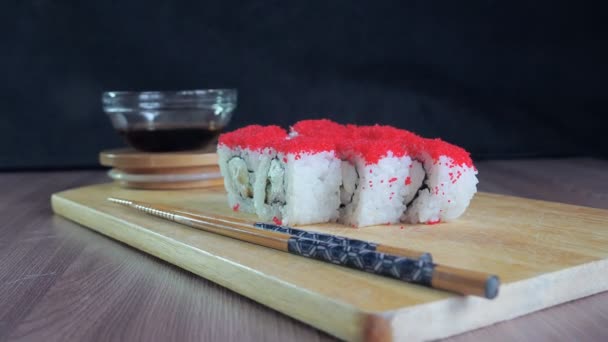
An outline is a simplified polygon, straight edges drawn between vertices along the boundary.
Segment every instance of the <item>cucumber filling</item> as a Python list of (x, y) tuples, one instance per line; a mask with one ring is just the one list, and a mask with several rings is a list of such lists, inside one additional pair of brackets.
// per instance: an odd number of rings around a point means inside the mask
[(359, 179), (359, 175), (356, 169), (352, 164), (347, 161), (342, 161), (341, 165), (342, 183), (340, 187), (340, 208), (344, 207), (352, 202), (355, 192), (358, 186)]
[(267, 178), (266, 183), (266, 192), (265, 203), (273, 205), (275, 204), (284, 205), (286, 202), (285, 195), (285, 191), (284, 176), (285, 172), (284, 167), (279, 160), (275, 158), (276, 159), (271, 160)]
[(241, 197), (245, 199), (249, 199), (253, 198), (253, 171), (249, 170), (246, 163), (242, 158), (238, 157), (234, 157), (228, 161), (228, 168), (231, 179), (236, 191)]

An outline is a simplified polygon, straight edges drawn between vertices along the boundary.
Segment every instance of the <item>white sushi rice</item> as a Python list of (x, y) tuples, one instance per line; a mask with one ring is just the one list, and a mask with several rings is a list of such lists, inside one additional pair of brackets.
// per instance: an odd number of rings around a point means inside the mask
[[(284, 170), (285, 197), (286, 203), (280, 210), (283, 224), (298, 225), (327, 222), (335, 222), (338, 218), (338, 211), (340, 204), (341, 166), (341, 160), (336, 157), (334, 151), (314, 153), (284, 154), (279, 153), (278, 158), (283, 164)], [(288, 162), (283, 162), (284, 157)]]
[(410, 223), (433, 223), (441, 221), (450, 221), (457, 218), (463, 214), (477, 190), (476, 186), (478, 182), (476, 175), (478, 171), (472, 167), (464, 165), (457, 165), (449, 167), (452, 163), (452, 159), (446, 156), (441, 156), (436, 162), (428, 156), (424, 156), (424, 167), (427, 176), (424, 182), (427, 187), (418, 191), (417, 197), (405, 212), (403, 220)]
[[(342, 163), (342, 175), (348, 175), (344, 182), (341, 200), (345, 205), (340, 210), (340, 222), (357, 227), (380, 224), (397, 223), (405, 209), (405, 199), (412, 189), (404, 184), (410, 172), (410, 165), (412, 161), (409, 156), (396, 157), (389, 151), (388, 156), (381, 159), (375, 164), (366, 165), (366, 161), (360, 156), (354, 158), (354, 165)], [(357, 186), (353, 187), (353, 174), (358, 175)], [(351, 198), (350, 191), (354, 187), (354, 193)]]
[[(417, 223), (431, 223), (456, 219), (464, 213), (476, 191), (477, 180), (475, 168), (464, 165), (449, 167), (453, 159), (442, 155), (437, 162), (428, 156), (423, 157), (424, 165), (408, 156), (394, 157), (392, 153), (375, 164), (366, 165), (364, 158), (354, 158), (354, 164), (341, 160), (332, 152), (288, 154), (277, 153), (271, 149), (260, 151), (218, 146), (219, 163), (230, 206), (244, 212), (257, 214), (260, 219), (265, 221), (280, 220), (285, 224), (300, 225), (336, 221), (357, 227), (400, 222)], [(425, 189), (418, 190), (424, 183)]]

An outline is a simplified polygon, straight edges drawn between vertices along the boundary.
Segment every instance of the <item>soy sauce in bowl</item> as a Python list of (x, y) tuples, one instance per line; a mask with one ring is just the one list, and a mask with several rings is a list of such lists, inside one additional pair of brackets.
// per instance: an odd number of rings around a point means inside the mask
[(138, 150), (148, 152), (165, 152), (201, 149), (216, 141), (221, 131), (216, 129), (215, 130), (204, 127), (165, 127), (161, 126), (150, 129), (143, 128), (119, 129), (118, 132), (126, 141), (129, 145)]
[(106, 92), (102, 95), (103, 109), (110, 118), (114, 127), (130, 146), (138, 150), (146, 152), (165, 152), (191, 150), (204, 148), (215, 142), (222, 129), (228, 124), (236, 107), (237, 93), (235, 89), (209, 89), (168, 92)]

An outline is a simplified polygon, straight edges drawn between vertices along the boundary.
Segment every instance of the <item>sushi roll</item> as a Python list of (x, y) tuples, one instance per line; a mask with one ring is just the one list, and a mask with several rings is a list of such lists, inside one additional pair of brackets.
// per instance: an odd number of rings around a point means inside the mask
[(339, 189), (342, 179), (340, 170), (341, 160), (337, 157), (335, 144), (329, 140), (321, 138), (313, 138), (305, 136), (293, 136), (276, 144), (277, 157), (272, 159), (266, 175), (265, 187), (256, 188), (254, 195), (256, 212), (261, 219), (266, 220), (280, 221), (284, 224), (299, 225), (337, 221), (340, 202)]
[(340, 176), (340, 160), (336, 156), (335, 144), (329, 140), (304, 136), (289, 137), (286, 131), (276, 126), (260, 126), (252, 125), (220, 136), (217, 150), (220, 168), (228, 196), (228, 201), (233, 210), (254, 213), (262, 220), (294, 224), (306, 224), (336, 221), (338, 217)]
[(432, 224), (456, 219), (463, 214), (477, 190), (478, 181), (476, 176), (478, 172), (474, 166), (468, 152), (461, 148), (438, 139), (425, 139), (423, 148), (417, 152), (417, 157), (424, 167), (424, 180), (420, 189), (404, 213), (402, 220), (411, 223), (423, 223)]
[(276, 156), (276, 151), (273, 147), (278, 142), (284, 140), (287, 136), (287, 131), (277, 126), (266, 126), (252, 125), (221, 135), (218, 140), (217, 152), (220, 171), (224, 179), (224, 185), (227, 192), (229, 205), (236, 211), (242, 211), (248, 213), (255, 213), (254, 196), (254, 189), (264, 186), (270, 163)]
[(403, 143), (392, 127), (384, 126), (369, 126), (365, 127), (349, 127), (352, 133), (350, 139), (343, 139), (340, 144), (340, 150), (342, 154), (342, 176), (340, 222), (356, 227), (382, 224), (391, 224), (399, 222), (402, 214), (405, 210), (406, 197), (418, 190), (411, 187), (410, 172), (413, 161)]
[(218, 151), (220, 166), (228, 196), (228, 202), (234, 209), (256, 214), (262, 220), (297, 225), (338, 221), (356, 227), (403, 222), (431, 224), (456, 219), (465, 211), (476, 191), (477, 172), (468, 153), (463, 149), (438, 139), (426, 139), (408, 131), (388, 126), (366, 126), (342, 125), (329, 120), (302, 120), (292, 126), (289, 133), (277, 126), (250, 126), (220, 136)]

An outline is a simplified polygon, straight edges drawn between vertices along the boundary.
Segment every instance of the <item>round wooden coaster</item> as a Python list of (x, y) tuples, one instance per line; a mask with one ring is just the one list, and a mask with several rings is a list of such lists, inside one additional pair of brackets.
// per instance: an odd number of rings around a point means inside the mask
[(219, 165), (209, 165), (211, 166), (191, 167), (165, 168), (158, 168), (138, 169), (124, 168), (118, 169), (116, 168), (114, 169), (119, 170), (124, 173), (135, 175), (141, 174), (145, 175), (164, 174), (191, 174), (214, 173), (220, 173)]
[(215, 187), (223, 185), (223, 178), (219, 178), (217, 179), (213, 179), (201, 181), (196, 181), (176, 182), (170, 183), (148, 182), (137, 182), (119, 181), (115, 181), (121, 186), (127, 188), (139, 189), (148, 190), (182, 190), (204, 188)]
[(170, 169), (186, 167), (198, 167), (214, 165), (218, 164), (217, 153), (209, 153), (202, 150), (198, 151), (187, 151), (160, 153), (151, 153), (143, 152), (132, 149), (114, 149), (100, 152), (99, 158), (101, 165), (122, 169)]
[(223, 180), (219, 170), (217, 154), (213, 153), (207, 153), (202, 151), (192, 151), (157, 153), (142, 152), (132, 149), (116, 149), (103, 151), (98, 155), (101, 165), (113, 167), (108, 173), (109, 177), (116, 181), (120, 186), (131, 188), (146, 189), (185, 189), (209, 187), (223, 184)]
[(192, 173), (170, 174), (136, 174), (128, 173), (118, 169), (112, 169), (107, 173), (113, 180), (132, 182), (144, 182), (149, 183), (153, 182), (164, 183), (199, 181), (222, 178), (221, 174), (218, 169), (217, 172)]

